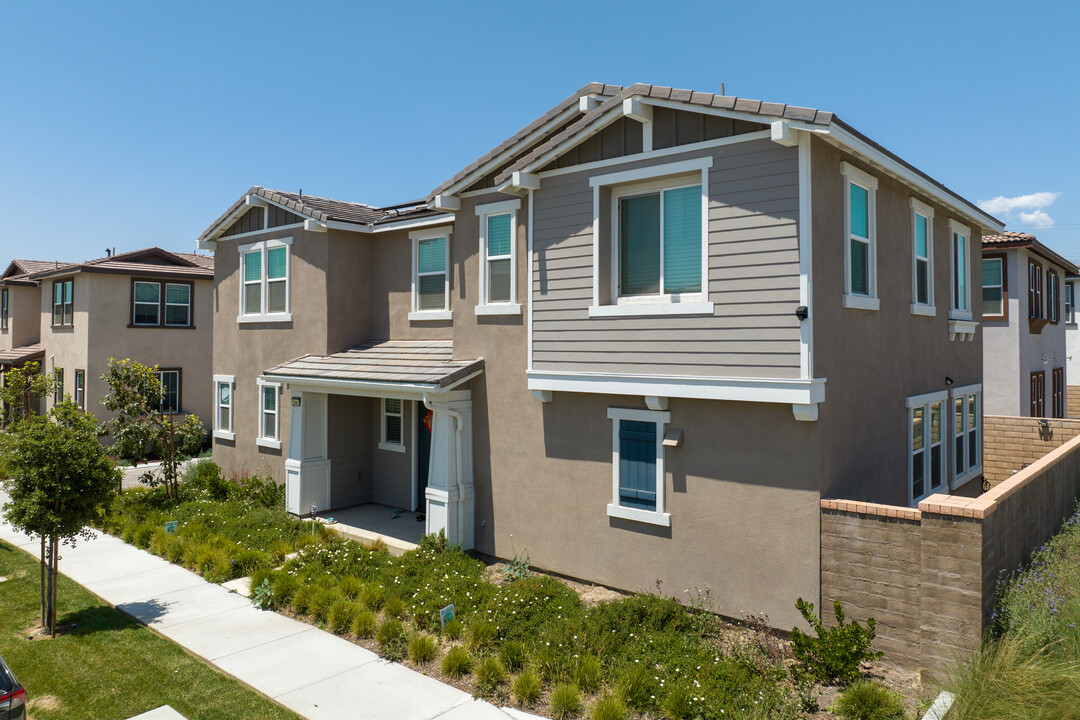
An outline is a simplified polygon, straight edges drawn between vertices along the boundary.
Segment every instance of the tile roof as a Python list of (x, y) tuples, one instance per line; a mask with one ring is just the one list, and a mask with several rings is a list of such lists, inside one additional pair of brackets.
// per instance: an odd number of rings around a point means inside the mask
[(347, 381), (429, 385), (433, 388), (445, 387), (483, 368), (483, 357), (472, 360), (453, 360), (453, 342), (448, 341), (375, 341), (324, 357), (307, 355), (268, 369), (265, 374), (284, 377)]
[(52, 268), (59, 264), (55, 261), (48, 261), (32, 260), (14, 259), (9, 267), (9, 273), (13, 267), (18, 268), (19, 274), (26, 275), (48, 269)]
[(1034, 234), (1011, 231), (1006, 231), (1001, 234), (981, 236), (983, 249), (1008, 248), (1026, 248), (1047, 260), (1063, 268), (1066, 273), (1071, 276), (1080, 275), (1080, 270), (1077, 265), (1067, 260), (1036, 239)]
[(0, 350), (0, 364), (16, 365), (35, 358), (44, 355), (44, 347), (39, 344), (34, 344), (13, 348)]
[[(213, 258), (189, 253), (175, 253), (155, 247), (151, 247), (96, 259), (80, 263), (46, 263), (44, 267), (33, 272), (30, 277), (36, 279), (69, 272), (98, 272), (124, 274), (176, 276), (198, 278), (213, 278)], [(164, 262), (146, 262), (152, 258), (166, 261)]]

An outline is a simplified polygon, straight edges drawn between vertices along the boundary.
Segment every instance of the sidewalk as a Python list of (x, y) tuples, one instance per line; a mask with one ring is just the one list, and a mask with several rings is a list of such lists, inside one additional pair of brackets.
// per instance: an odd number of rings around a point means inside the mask
[[(97, 533), (91, 541), (80, 540), (76, 547), (61, 546), (60, 571), (106, 601), (224, 671), (304, 717), (314, 720), (351, 718), (407, 720), (509, 720), (523, 715), (507, 712), (403, 666), (380, 659), (376, 654), (327, 632), (276, 613), (255, 608), (248, 599), (203, 580), (200, 576), (108, 535)], [(0, 538), (37, 557), (40, 540), (28, 538), (4, 522), (0, 524)], [(0, 506), (8, 499), (0, 492)]]

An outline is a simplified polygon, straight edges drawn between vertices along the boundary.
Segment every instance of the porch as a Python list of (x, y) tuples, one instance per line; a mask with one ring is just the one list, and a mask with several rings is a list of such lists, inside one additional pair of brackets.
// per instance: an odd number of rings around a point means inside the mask
[[(368, 503), (330, 512), (320, 513), (318, 517), (328, 522), (332, 517), (333, 523), (327, 526), (342, 535), (368, 543), (380, 539), (384, 541), (393, 555), (400, 555), (417, 547), (425, 532), (426, 524), (423, 512), (406, 510), (376, 503)], [(400, 511), (395, 515), (394, 510)]]

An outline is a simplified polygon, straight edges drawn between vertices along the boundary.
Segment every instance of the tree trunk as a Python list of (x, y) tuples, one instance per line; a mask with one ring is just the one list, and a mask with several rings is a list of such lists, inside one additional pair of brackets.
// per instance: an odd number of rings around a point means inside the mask
[(40, 566), (40, 593), (41, 625), (43, 629), (46, 625), (47, 621), (47, 608), (46, 597), (47, 587), (46, 570), (48, 559), (46, 552), (46, 539), (43, 533), (41, 539)]
[(52, 576), (53, 574), (50, 626), (51, 637), (56, 638), (57, 601), (58, 595), (58, 582), (59, 578), (58, 569), (58, 539), (54, 536), (52, 544)]
[(42, 625), (43, 631), (51, 633), (51, 627), (52, 609), (54, 594), (54, 579), (52, 559), (54, 538), (50, 535), (48, 544), (45, 555), (47, 565), (46, 570), (45, 611)]

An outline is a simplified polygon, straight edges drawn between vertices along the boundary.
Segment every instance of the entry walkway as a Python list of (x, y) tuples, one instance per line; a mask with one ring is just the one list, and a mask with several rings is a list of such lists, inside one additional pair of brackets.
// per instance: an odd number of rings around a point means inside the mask
[[(109, 535), (95, 533), (93, 539), (79, 541), (76, 547), (62, 546), (60, 571), (111, 604), (224, 671), (304, 717), (314, 720), (351, 718), (407, 720), (509, 720), (522, 715), (507, 712), (403, 666), (385, 661), (366, 649), (307, 624), (253, 607), (248, 599), (204, 580), (199, 576)], [(0, 538), (37, 557), (40, 541), (21, 534), (5, 522), (0, 523)], [(8, 497), (0, 491), (0, 506)]]

